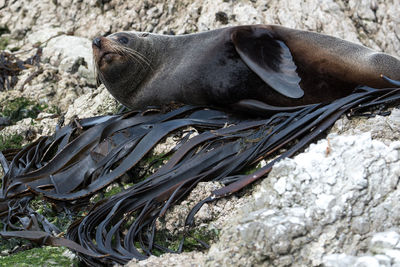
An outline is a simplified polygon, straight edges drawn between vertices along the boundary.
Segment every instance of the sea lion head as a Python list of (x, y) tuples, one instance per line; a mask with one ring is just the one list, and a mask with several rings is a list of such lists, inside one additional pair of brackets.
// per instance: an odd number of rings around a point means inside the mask
[(98, 82), (103, 83), (114, 97), (121, 101), (124, 105), (124, 96), (134, 92), (151, 69), (152, 61), (154, 54), (151, 38), (147, 38), (148, 33), (124, 32), (119, 32), (105, 37), (97, 37), (93, 39), (92, 46), (96, 73)]

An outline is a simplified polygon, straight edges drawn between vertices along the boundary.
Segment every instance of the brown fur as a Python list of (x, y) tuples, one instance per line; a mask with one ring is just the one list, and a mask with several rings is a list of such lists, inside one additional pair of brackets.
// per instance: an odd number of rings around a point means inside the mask
[[(93, 51), (99, 78), (119, 101), (131, 108), (140, 108), (150, 105), (161, 105), (172, 102), (218, 106), (230, 105), (244, 99), (256, 99), (275, 106), (293, 106), (330, 101), (351, 93), (358, 84), (379, 88), (392, 86), (380, 77), (383, 74), (395, 80), (400, 80), (400, 61), (396, 58), (344, 40), (330, 36), (311, 32), (296, 30), (274, 25), (257, 25), (232, 27), (201, 33), (179, 36), (170, 36), (144, 33), (122, 32), (98, 39), (99, 44), (93, 44)], [(270, 76), (253, 71), (252, 62), (268, 69), (271, 77), (296, 82), (287, 84), (289, 90), (305, 91), (301, 97), (289, 97), (284, 95), (278, 85), (269, 82)], [(280, 56), (273, 53), (281, 53), (286, 50), (293, 57), (282, 64)], [(267, 50), (261, 40), (266, 40)], [(250, 60), (242, 57), (249, 56)]]

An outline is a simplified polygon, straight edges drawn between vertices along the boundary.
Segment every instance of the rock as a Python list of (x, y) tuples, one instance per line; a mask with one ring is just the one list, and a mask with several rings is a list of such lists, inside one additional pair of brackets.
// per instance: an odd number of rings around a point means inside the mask
[(197, 267), (204, 266), (204, 258), (202, 253), (198, 253), (190, 252), (189, 253), (185, 252), (186, 253), (168, 255), (166, 254), (159, 257), (152, 256), (148, 259), (144, 261), (138, 261), (134, 260), (125, 266), (133, 267), (150, 266), (172, 266), (193, 267)]
[(357, 258), (353, 256), (349, 256), (344, 254), (329, 254), (331, 255), (324, 256), (323, 261), (324, 266), (329, 267), (335, 267), (350, 266), (354, 266), (355, 262), (356, 262)]
[(38, 30), (33, 32), (27, 36), (27, 38), (26, 42), (32, 44), (44, 43), (45, 42), (58, 35), (62, 32), (60, 28), (46, 28), (44, 29), (40, 29)]
[(345, 116), (336, 121), (331, 131), (342, 135), (356, 135), (361, 134), (365, 132), (370, 132), (372, 138), (379, 140), (383, 142), (388, 145), (394, 141), (398, 140), (397, 135), (391, 134), (400, 130), (400, 109), (396, 108), (391, 110), (391, 114), (388, 116), (377, 116), (367, 119), (356, 117), (349, 119)]
[(51, 118), (46, 118), (39, 120), (34, 120), (30, 118), (26, 118), (20, 121), (15, 125), (9, 126), (1, 130), (0, 131), (0, 135), (5, 136), (20, 135), (24, 138), (21, 145), (23, 146), (32, 142), (39, 138), (40, 136), (51, 135), (55, 130), (58, 119), (49, 117)]
[[(206, 183), (201, 181), (191, 192), (187, 199), (169, 209), (165, 215), (162, 219), (157, 221), (157, 228), (161, 230), (167, 229), (168, 233), (176, 235), (183, 232), (185, 224), (186, 217), (193, 207), (200, 201), (208, 197), (212, 191), (221, 188), (220, 184), (216, 182), (212, 182)], [(198, 225), (202, 222), (211, 220), (215, 218), (215, 214), (212, 207), (205, 206), (195, 217), (195, 224)]]
[(219, 11), (221, 12), (217, 12), (215, 15), (215, 19), (223, 24), (227, 24), (228, 22), (228, 16), (225, 12)]
[(91, 84), (96, 84), (92, 51), (91, 45), (91, 41), (85, 38), (73, 36), (61, 35), (50, 40), (44, 50), (43, 55), (44, 60), (48, 60), (50, 64), (57, 67), (58, 66), (60, 71), (71, 73), (77, 73)]
[[(133, 261), (131, 266), (165, 266), (265, 265), (286, 266), (295, 265), (358, 266), (393, 265), (400, 264), (399, 226), (400, 214), (398, 180), (400, 175), (399, 154), (400, 109), (392, 109), (390, 116), (360, 117), (349, 119), (344, 116), (338, 120), (329, 135), (292, 159), (287, 159), (277, 163), (268, 177), (243, 192), (241, 197), (233, 196), (205, 205), (195, 217), (195, 225), (207, 231), (218, 230), (222, 234), (208, 251), (185, 253), (180, 255), (168, 254), (139, 262)], [(400, 57), (400, 23), (398, 19), (399, 1), (369, 0), (362, 1), (326, 0), (318, 1), (284, 0), (278, 1), (262, 0), (246, 1), (212, 0), (143, 0), (133, 1), (28, 0), (24, 1), (0, 1), (0, 26), (10, 29), (8, 48), (31, 49), (33, 44), (53, 38), (44, 45), (42, 71), (29, 81), (30, 76), (35, 69), (24, 70), (16, 87), (23, 90), (0, 93), (9, 97), (27, 97), (57, 108), (65, 115), (67, 124), (75, 114), (81, 118), (115, 112), (117, 104), (103, 86), (97, 88), (93, 70), (91, 50), (91, 39), (96, 36), (123, 30), (132, 30), (182, 34), (215, 29), (221, 27), (245, 24), (280, 24), (285, 26), (331, 34)], [(200, 183), (187, 198), (167, 211), (163, 222), (157, 222), (158, 229), (174, 233), (182, 231), (185, 218), (192, 207), (222, 185), (214, 183)], [(42, 113), (36, 121), (26, 119), (3, 129), (0, 133), (35, 134), (35, 138), (42, 134), (52, 134), (57, 121), (52, 115)], [(172, 137), (154, 150), (156, 154), (169, 149), (177, 142)]]
[(103, 85), (96, 90), (92, 92), (83, 95), (76, 99), (72, 105), (68, 109), (65, 115), (65, 123), (68, 124), (78, 113), (80, 118), (84, 118), (96, 116), (100, 115), (113, 114), (117, 111), (118, 105), (117, 101), (113, 98)]
[(356, 256), (344, 254), (333, 254), (327, 255), (323, 257), (323, 266), (330, 266), (334, 267), (338, 266), (352, 266), (356, 267), (361, 266), (397, 266), (400, 262), (400, 257), (399, 259), (400, 251), (398, 245), (400, 236), (397, 232), (393, 231), (386, 232), (382, 232), (374, 234), (371, 239), (370, 244), (367, 248), (366, 255), (362, 256)]
[[(331, 151), (328, 155), (325, 150), (328, 145), (326, 139), (310, 146), (305, 153), (300, 154), (294, 158), (283, 160), (276, 164), (268, 178), (264, 179), (261, 184), (260, 193), (254, 193), (254, 200), (249, 202), (251, 212), (242, 214), (239, 219), (232, 218), (232, 222), (224, 227), (219, 241), (211, 248), (207, 256), (210, 266), (219, 264), (238, 265), (258, 264), (262, 262), (277, 265), (286, 264), (287, 258), (280, 262), (282, 256), (290, 256), (294, 262), (310, 265), (318, 265), (333, 258), (324, 259), (325, 255), (339, 250), (350, 253), (355, 249), (369, 246), (369, 242), (361, 241), (369, 236), (372, 229), (383, 229), (396, 226), (397, 214), (386, 213), (384, 218), (375, 212), (382, 210), (384, 206), (393, 205), (393, 201), (400, 193), (395, 190), (395, 185), (399, 175), (398, 161), (386, 164), (382, 157), (392, 153), (399, 153), (399, 150), (385, 145), (381, 141), (373, 140), (368, 132), (359, 136), (338, 136), (334, 134), (329, 135)], [(353, 260), (355, 264), (375, 264), (379, 260), (367, 258)], [(286, 186), (276, 192), (276, 186), (282, 179), (286, 179)], [(385, 238), (394, 246), (397, 242), (396, 234), (392, 234), (392, 238)], [(360, 237), (356, 238), (349, 234), (351, 229)], [(341, 262), (350, 262), (354, 259), (347, 258)], [(372, 244), (377, 244), (379, 240), (377, 236)], [(365, 202), (371, 202), (372, 206), (366, 206)], [(392, 251), (390, 257), (397, 257)], [(240, 247), (240, 254), (235, 250)], [(358, 215), (354, 217), (353, 209)], [(323, 249), (315, 250), (316, 246)]]
[[(206, 266), (227, 265), (232, 266), (258, 264), (288, 266), (294, 263), (305, 265), (348, 266), (385, 266), (392, 261), (398, 261), (398, 247), (399, 235), (396, 231), (377, 233), (371, 232), (396, 226), (397, 212), (381, 214), (384, 207), (393, 206), (400, 193), (396, 191), (395, 184), (399, 176), (399, 159), (392, 158), (385, 162), (380, 159), (393, 154), (399, 155), (399, 146), (395, 145), (388, 146), (377, 140), (372, 140), (370, 133), (365, 133), (360, 136), (339, 136), (333, 133), (327, 137), (330, 141), (322, 140), (294, 158), (281, 161), (273, 169), (268, 178), (264, 179), (251, 196), (242, 198), (246, 204), (233, 216), (222, 224), (222, 232), (219, 239), (204, 256)], [(360, 248), (367, 249), (366, 255), (353, 256)], [(285, 186), (279, 186), (278, 192), (275, 185), (285, 178)], [(142, 266), (150, 265), (150, 261), (144, 260)], [(328, 155), (325, 148), (330, 145), (330, 152)], [(182, 212), (176, 214), (188, 213), (189, 208)], [(215, 205), (208, 205), (206, 210)], [(364, 203), (373, 202), (371, 206)], [(203, 188), (203, 183), (197, 186)], [(339, 250), (343, 254), (336, 254)], [(183, 202), (183, 207), (188, 205)]]
[(373, 236), (370, 242), (371, 250), (376, 253), (379, 253), (387, 249), (391, 249), (396, 248), (400, 249), (400, 245), (399, 243), (400, 239), (400, 235), (397, 232), (393, 231), (387, 231), (389, 232), (384, 232), (376, 234)]
[[(228, 25), (267, 23), (281, 24), (286, 26), (323, 32), (344, 38), (348, 40), (363, 43), (373, 48), (399, 55), (400, 47), (398, 40), (400, 28), (397, 11), (400, 7), (399, 1), (387, 2), (382, 0), (352, 1), (333, 0), (315, 1), (286, 0), (280, 1), (261, 0), (257, 1), (195, 0), (179, 0), (171, 1), (167, 4), (160, 0), (130, 2), (122, 1), (111, 1), (101, 5), (99, 1), (84, 2), (76, 0), (71, 2), (47, 0), (38, 2), (30, 1), (7, 3), (0, 16), (0, 24), (6, 24), (14, 31), (20, 31), (29, 33), (42, 32), (73, 32), (76, 36), (85, 37), (90, 39), (101, 34), (122, 30), (128, 30), (151, 31), (161, 33), (173, 31), (179, 33), (208, 30)], [(215, 13), (226, 14), (222, 20), (216, 19)]]

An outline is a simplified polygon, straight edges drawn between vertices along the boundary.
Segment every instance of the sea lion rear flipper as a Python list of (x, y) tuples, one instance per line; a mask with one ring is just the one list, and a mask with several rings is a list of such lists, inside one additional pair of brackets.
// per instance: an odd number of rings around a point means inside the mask
[(265, 82), (275, 90), (285, 96), (292, 98), (301, 98), (304, 94), (304, 92), (299, 85), (301, 79), (296, 72), (296, 66), (293, 60), (292, 55), (288, 47), (282, 41), (275, 39), (267, 28), (255, 26), (246, 27), (240, 28), (232, 32), (231, 37), (237, 51), (241, 58), (247, 65), (253, 71)]

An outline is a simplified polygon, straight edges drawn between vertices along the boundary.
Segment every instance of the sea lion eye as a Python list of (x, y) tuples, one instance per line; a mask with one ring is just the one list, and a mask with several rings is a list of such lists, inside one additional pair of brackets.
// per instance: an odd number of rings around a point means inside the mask
[(122, 44), (127, 44), (129, 40), (128, 39), (126, 36), (122, 36), (118, 38), (118, 42)]

